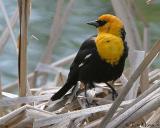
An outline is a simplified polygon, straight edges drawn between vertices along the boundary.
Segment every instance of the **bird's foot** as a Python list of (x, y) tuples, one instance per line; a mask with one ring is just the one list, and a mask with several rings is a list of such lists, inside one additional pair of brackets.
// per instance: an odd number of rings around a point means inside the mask
[(116, 91), (112, 91), (112, 98), (113, 102), (118, 96), (118, 93)]

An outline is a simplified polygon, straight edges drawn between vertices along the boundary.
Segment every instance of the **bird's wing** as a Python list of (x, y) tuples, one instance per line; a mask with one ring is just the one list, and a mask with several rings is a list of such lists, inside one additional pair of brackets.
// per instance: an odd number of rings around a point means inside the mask
[(79, 70), (82, 65), (83, 67), (83, 63), (84, 65), (90, 58), (91, 55), (92, 57), (92, 51), (96, 48), (94, 39), (92, 38), (94, 37), (91, 37), (82, 44), (73, 62), (70, 68), (70, 72), (69, 72), (67, 81), (66, 82), (62, 88), (54, 95), (52, 96), (51, 100), (53, 101), (58, 99), (65, 95), (68, 90), (69, 90), (77, 83), (79, 76)]
[(75, 84), (77, 80), (78, 82), (78, 75), (80, 67), (81, 67), (89, 61), (91, 56), (92, 56), (94, 50), (95, 51), (96, 51), (95, 38), (96, 37), (90, 37), (90, 38), (84, 41), (81, 46), (72, 64), (71, 63), (70, 71), (68, 77), (68, 81), (72, 81), (72, 83), (74, 78), (74, 82)]
[(88, 59), (89, 61), (89, 59), (92, 55), (94, 50), (95, 51), (96, 50), (95, 39), (95, 37), (90, 37), (89, 39), (85, 40), (83, 44), (81, 46), (73, 62), (73, 65), (75, 65), (79, 67), (81, 64), (87, 62)]

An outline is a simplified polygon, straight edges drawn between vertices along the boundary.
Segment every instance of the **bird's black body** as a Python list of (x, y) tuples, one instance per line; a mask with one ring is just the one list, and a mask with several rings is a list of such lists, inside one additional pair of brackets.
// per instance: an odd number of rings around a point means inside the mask
[(123, 38), (124, 44), (124, 49), (123, 54), (120, 59), (118, 64), (116, 65), (112, 65), (101, 59), (97, 51), (94, 36), (86, 40), (81, 46), (70, 68), (70, 71), (66, 83), (56, 94), (52, 96), (51, 100), (53, 101), (59, 99), (63, 96), (74, 86), (76, 86), (77, 82), (79, 81), (83, 82), (86, 86), (88, 86), (92, 87), (94, 82), (99, 83), (103, 82), (104, 83), (113, 80), (113, 81), (120, 77), (123, 71), (126, 57), (128, 56), (128, 49), (127, 44), (124, 40), (125, 38), (125, 34), (123, 30), (122, 40)]

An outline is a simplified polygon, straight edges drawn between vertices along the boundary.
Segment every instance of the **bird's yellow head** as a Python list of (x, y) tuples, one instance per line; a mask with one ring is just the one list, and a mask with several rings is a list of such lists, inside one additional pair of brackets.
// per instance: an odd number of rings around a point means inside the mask
[(112, 65), (117, 65), (123, 53), (124, 49), (123, 41), (124, 37), (123, 32), (122, 34), (123, 25), (122, 21), (117, 17), (110, 14), (103, 14), (105, 15), (101, 15), (96, 21), (89, 22), (88, 24), (97, 27), (98, 33), (98, 34), (95, 41), (96, 43), (97, 50), (101, 58)]
[(92, 21), (86, 24), (92, 25), (96, 27), (97, 27), (98, 33), (109, 33), (114, 35), (117, 36), (121, 37), (121, 31), (124, 26), (122, 21), (117, 17), (113, 15), (109, 14), (103, 14), (105, 15), (101, 15), (96, 21)]

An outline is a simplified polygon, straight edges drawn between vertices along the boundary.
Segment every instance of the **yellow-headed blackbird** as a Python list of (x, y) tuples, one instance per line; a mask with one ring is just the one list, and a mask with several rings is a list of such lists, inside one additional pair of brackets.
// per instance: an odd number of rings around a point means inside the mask
[(126, 58), (128, 55), (128, 49), (127, 44), (125, 41), (125, 35), (126, 35), (122, 21), (117, 17), (110, 14), (105, 14), (101, 16), (95, 21), (89, 22), (88, 24), (96, 27), (98, 32), (97, 36), (93, 36), (86, 40), (84, 42), (81, 46), (72, 64), (71, 65), (70, 70), (67, 81), (66, 82), (62, 88), (54, 95), (51, 98), (52, 101), (59, 99), (63, 96), (74, 86), (76, 86), (77, 82), (79, 81), (83, 82), (86, 86), (90, 88), (94, 87), (94, 82), (97, 83), (101, 83), (101, 82), (105, 83), (111, 88), (112, 92), (112, 97), (113, 99), (116, 95), (117, 97), (117, 92), (115, 90), (111, 85), (106, 82), (110, 81), (114, 81), (121, 76), (122, 73), (124, 68)]

